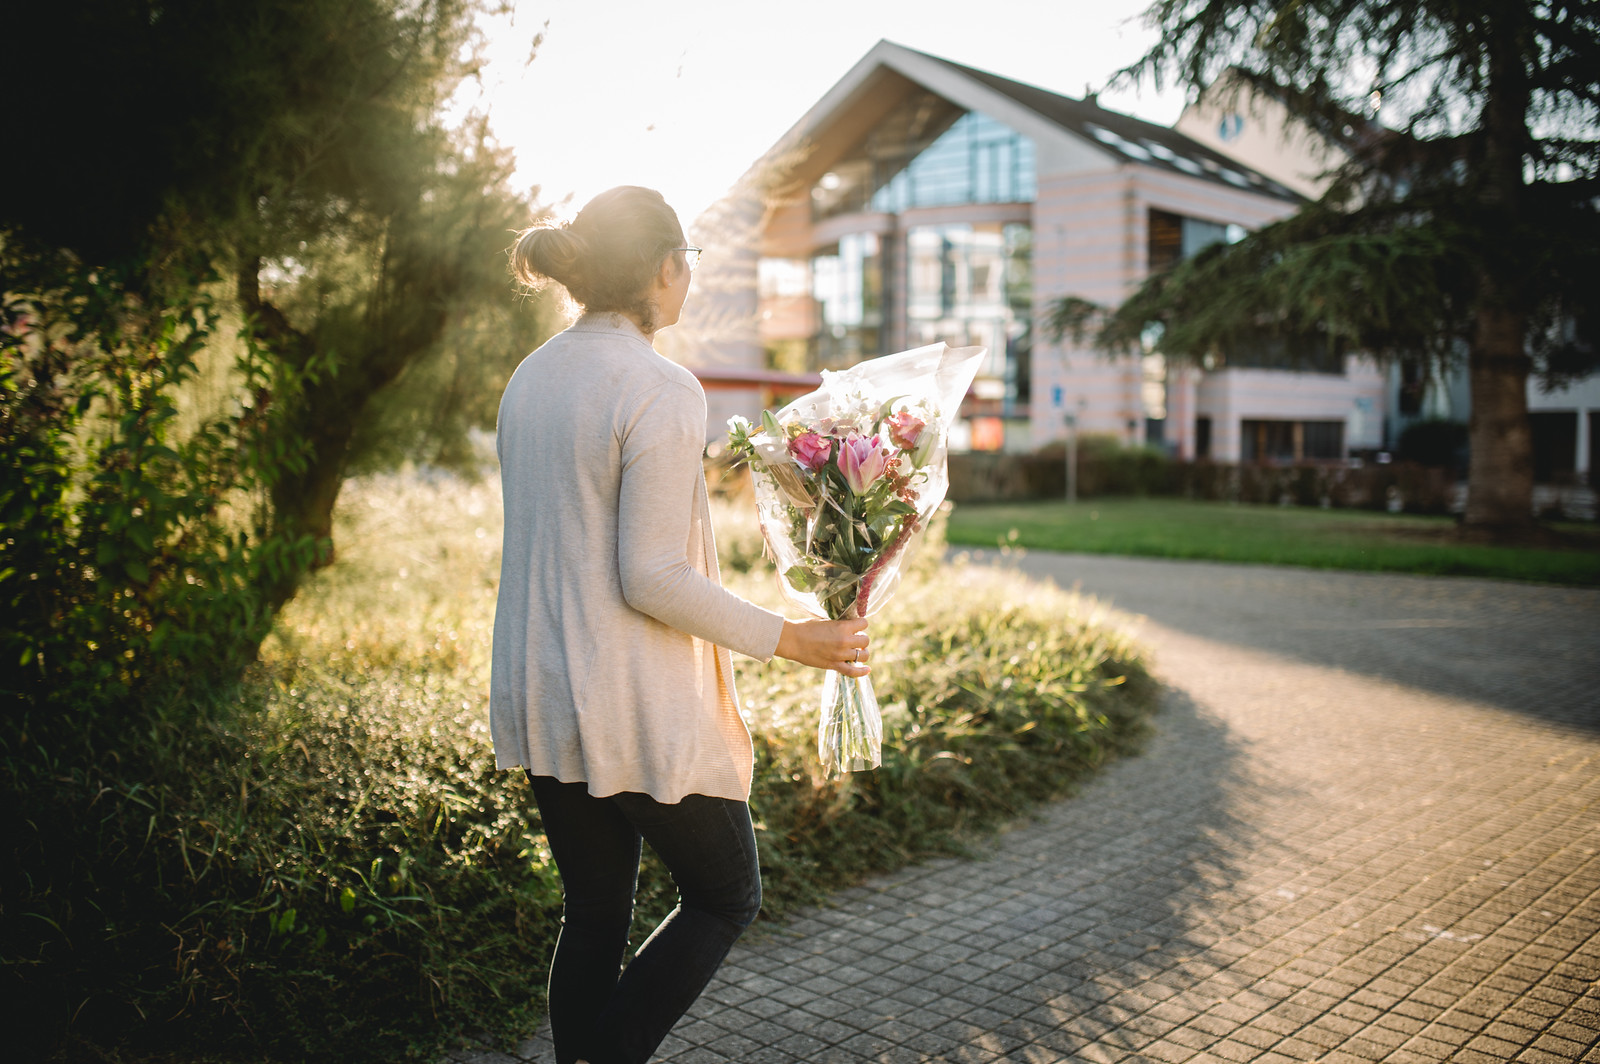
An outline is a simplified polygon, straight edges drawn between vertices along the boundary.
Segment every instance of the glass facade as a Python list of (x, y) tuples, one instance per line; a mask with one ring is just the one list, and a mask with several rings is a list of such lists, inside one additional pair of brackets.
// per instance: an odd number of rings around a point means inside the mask
[[(868, 213), (876, 216), (860, 228), (803, 260), (812, 321), (809, 360), (811, 369), (841, 368), (890, 351), (889, 345), (912, 347), (935, 342), (988, 347), (990, 362), (979, 371), (978, 390), (994, 414), (1025, 415), (1031, 392), (1032, 234), (1028, 224), (991, 222), (908, 226), (898, 217), (919, 209), (1033, 202), (1036, 197), (1036, 159), (1033, 141), (986, 115), (966, 111), (932, 93), (919, 90), (905, 99), (810, 188), (812, 222)], [(796, 286), (795, 260), (768, 259), (761, 266), (761, 293), (770, 313)], [(791, 361), (774, 340), (768, 344), (772, 364)]]
[(871, 210), (898, 214), (910, 208), (983, 203), (1033, 202), (1036, 198), (1034, 145), (1031, 140), (980, 113), (970, 112), (962, 116), (938, 139), (875, 190), (870, 202)]
[(1535, 481), (1541, 483), (1572, 483), (1576, 477), (1576, 461), (1580, 412), (1575, 410), (1561, 411), (1542, 410), (1529, 413)]
[(1280, 337), (1270, 336), (1242, 337), (1235, 340), (1218, 363), (1218, 367), (1279, 369), (1341, 376), (1345, 370), (1345, 357), (1343, 351), (1326, 337), (1290, 342)]
[(913, 208), (985, 203), (1032, 203), (1036, 198), (1036, 159), (1033, 141), (984, 114), (964, 111), (930, 92), (914, 93), (865, 136), (860, 146), (820, 178), (810, 191), (814, 220), (867, 211), (897, 214)]
[(1031, 397), (1031, 337), (1029, 328), (1032, 301), (1031, 228), (1023, 224), (957, 224), (912, 227), (906, 233), (907, 339), (909, 347), (943, 341), (955, 346), (981, 345), (989, 348), (989, 360), (977, 373), (981, 379), (1004, 384), (999, 394), (981, 397), (1003, 400), (1006, 415), (1024, 409)]
[(887, 353), (884, 346), (884, 265), (881, 241), (875, 233), (842, 236), (837, 246), (811, 258), (812, 292), (818, 315), (815, 356), (816, 368), (844, 368), (860, 360)]
[[(1245, 234), (1244, 227), (1188, 217), (1151, 207), (1147, 215), (1147, 266), (1151, 274), (1163, 271), (1215, 244), (1239, 242)], [(1142, 375), (1142, 403), (1145, 415), (1145, 442), (1153, 446), (1168, 446), (1166, 426), (1167, 408), (1167, 368), (1163, 355), (1147, 353), (1143, 358)], [(1207, 421), (1204, 450), (1196, 441), (1197, 456), (1209, 454), (1209, 421)], [(1158, 334), (1147, 338), (1146, 351), (1150, 349), (1159, 338)], [(1169, 443), (1175, 448), (1176, 440)]]

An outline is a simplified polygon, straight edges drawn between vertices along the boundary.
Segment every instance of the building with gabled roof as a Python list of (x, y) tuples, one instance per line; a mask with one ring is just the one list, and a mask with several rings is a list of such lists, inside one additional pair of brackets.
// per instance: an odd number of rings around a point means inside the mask
[(1082, 431), (1164, 446), (1180, 456), (1240, 460), (1336, 459), (1383, 443), (1384, 376), (1362, 360), (1309, 355), (1301, 372), (1270, 368), (1266, 352), (1222, 352), (1205, 368), (1166, 367), (1158, 356), (1114, 356), (1044, 336), (1038, 324), (1054, 300), (1070, 295), (1109, 305), (1125, 299), (1153, 270), (1293, 212), (1303, 197), (1289, 185), (1183, 132), (1102, 108), (1093, 95), (1076, 100), (881, 40), (693, 227), (691, 238), (708, 248), (683, 325), (667, 352), (694, 368), (708, 385), (714, 436), (729, 413), (750, 414), (774, 394), (739, 387), (752, 370), (805, 375), (938, 340), (991, 350), (965, 408), (968, 443), (976, 449), (1030, 450), (1065, 434), (1069, 419)]

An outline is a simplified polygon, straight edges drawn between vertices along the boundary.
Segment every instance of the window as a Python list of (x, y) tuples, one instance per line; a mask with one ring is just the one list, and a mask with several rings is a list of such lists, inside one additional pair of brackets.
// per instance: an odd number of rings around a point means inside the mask
[(1035, 147), (1031, 140), (983, 114), (965, 111), (935, 94), (924, 91), (912, 95), (869, 131), (858, 150), (835, 164), (811, 189), (813, 217), (818, 220), (863, 211), (899, 213), (912, 208), (972, 203), (1032, 202), (1036, 197)]
[(909, 347), (944, 341), (956, 346), (981, 345), (989, 349), (988, 362), (979, 370), (978, 377), (996, 387), (1007, 416), (1031, 400), (1031, 228), (1020, 224), (956, 224), (912, 227), (906, 232), (907, 336)]
[(884, 353), (882, 338), (883, 316), (883, 266), (879, 239), (874, 233), (844, 235), (836, 248), (813, 258), (810, 265), (812, 292), (818, 308), (819, 329), (816, 339), (816, 359), (818, 368), (841, 368)]
[(1147, 255), (1149, 273), (1155, 273), (1164, 270), (1214, 244), (1223, 242), (1236, 243), (1244, 236), (1243, 227), (1195, 219), (1151, 207), (1148, 214)]
[(1588, 459), (1589, 483), (1593, 486), (1600, 487), (1600, 411), (1590, 410), (1588, 414), (1588, 436), (1589, 446)]
[(1178, 215), (1151, 209), (1148, 216), (1147, 249), (1148, 271), (1153, 274), (1169, 268), (1182, 260), (1182, 220)]
[(1036, 198), (1034, 148), (1030, 140), (978, 112), (969, 112), (956, 121), (948, 131), (876, 189), (870, 203), (873, 210), (897, 214), (909, 208), (974, 203), (1032, 202)]
[(1344, 458), (1344, 423), (1339, 421), (1243, 420), (1241, 424), (1241, 460), (1247, 462), (1270, 463), (1289, 463), (1312, 460), (1336, 460)]
[(970, 448), (975, 451), (998, 451), (1003, 449), (1005, 437), (1005, 424), (1002, 418), (989, 416), (981, 416), (970, 418), (970, 429), (971, 433)]
[(763, 257), (758, 261), (758, 293), (763, 298), (783, 298), (807, 295), (810, 289), (810, 279), (808, 263), (802, 259), (772, 258)]
[(1300, 456), (1305, 459), (1320, 460), (1335, 460), (1344, 458), (1344, 434), (1345, 424), (1340, 421), (1308, 421), (1300, 423), (1302, 436), (1300, 448)]
[(1427, 393), (1429, 381), (1426, 365), (1408, 359), (1399, 364), (1400, 380), (1398, 398), (1398, 414), (1407, 417), (1420, 416)]
[[(1344, 371), (1344, 353), (1325, 337), (1291, 344), (1279, 337), (1262, 336), (1236, 340), (1214, 363), (1208, 361), (1205, 368), (1269, 368), (1342, 375)], [(1246, 235), (1243, 227), (1181, 216), (1175, 213), (1152, 208), (1148, 211), (1147, 256), (1149, 271), (1155, 273), (1167, 269), (1217, 243), (1237, 243)]]
[(1196, 418), (1195, 447), (1195, 458), (1200, 459), (1206, 459), (1211, 457), (1212, 433), (1212, 419), (1208, 416), (1202, 416)]
[(1325, 336), (1292, 342), (1281, 337), (1261, 336), (1237, 339), (1223, 354), (1218, 365), (1236, 368), (1264, 368), (1339, 375), (1343, 375), (1345, 358), (1342, 351)]
[(1529, 414), (1535, 481), (1541, 483), (1568, 482), (1575, 474), (1578, 437), (1578, 411), (1536, 411)]

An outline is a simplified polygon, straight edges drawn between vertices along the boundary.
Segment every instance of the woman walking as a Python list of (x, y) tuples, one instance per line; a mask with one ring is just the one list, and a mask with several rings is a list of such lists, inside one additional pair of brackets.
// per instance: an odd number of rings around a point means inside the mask
[[(855, 676), (868, 673), (866, 621), (790, 622), (725, 590), (720, 583), (701, 459), (706, 436), (705, 397), (694, 375), (653, 351), (652, 335), (679, 320), (698, 249), (688, 246), (675, 213), (655, 191), (626, 185), (599, 195), (568, 226), (531, 228), (520, 235), (512, 254), (514, 273), (526, 285), (558, 281), (584, 310), (578, 321), (525, 358), (509, 382), (500, 406), (497, 436), (505, 509), (504, 549), (493, 645), (491, 720), (497, 765), (526, 769), (563, 885), (563, 924), (549, 975), (549, 1011), (559, 1064), (642, 1064), (691, 1005), (760, 907), (759, 866), (748, 807), (754, 753), (735, 693), (730, 650), (764, 661), (776, 655)], [(643, 838), (675, 878), (680, 902), (622, 971)]]

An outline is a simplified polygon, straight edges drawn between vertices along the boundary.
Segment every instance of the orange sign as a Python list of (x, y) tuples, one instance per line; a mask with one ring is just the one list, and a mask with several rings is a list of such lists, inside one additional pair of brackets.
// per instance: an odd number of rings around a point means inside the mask
[(971, 449), (975, 451), (998, 451), (1003, 448), (1005, 436), (1004, 423), (1000, 417), (975, 417), (970, 419), (971, 435)]

